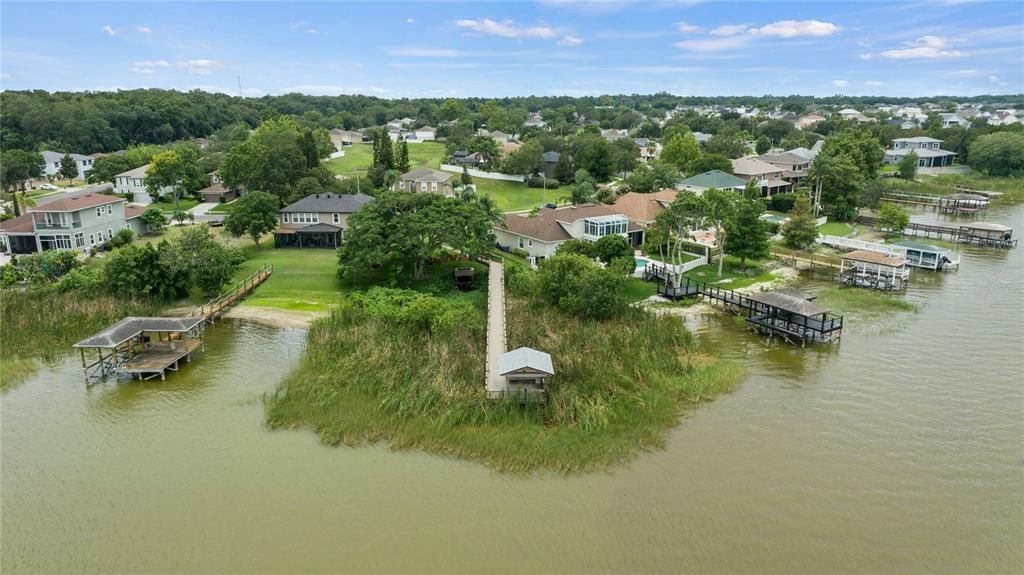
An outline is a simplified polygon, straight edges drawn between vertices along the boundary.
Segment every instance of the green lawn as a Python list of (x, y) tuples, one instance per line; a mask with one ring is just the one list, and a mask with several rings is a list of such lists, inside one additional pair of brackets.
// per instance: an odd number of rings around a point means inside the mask
[(210, 209), (207, 213), (222, 213), (227, 214), (230, 207), (234, 200), (231, 202), (221, 203), (214, 207)]
[[(372, 165), (373, 144), (355, 144), (344, 149), (345, 156), (328, 161), (324, 165), (334, 173), (349, 176), (354, 172), (364, 173)], [(437, 142), (425, 142), (416, 144), (408, 144), (411, 168), (424, 166), (437, 169), (444, 157), (445, 144)]]
[(699, 258), (702, 256), (683, 252), (669, 257), (664, 257), (657, 253), (645, 255), (644, 257), (652, 260), (673, 265), (680, 265)]
[(747, 261), (747, 268), (742, 268), (738, 259), (726, 255), (721, 278), (717, 274), (717, 261), (697, 267), (683, 275), (698, 280), (713, 283), (729, 289), (736, 289), (763, 282), (771, 281), (774, 277), (771, 273), (760, 267), (757, 262)]
[(657, 283), (644, 281), (642, 278), (634, 277), (627, 278), (624, 294), (627, 301), (632, 302), (636, 302), (645, 300), (651, 296), (655, 295), (657, 291)]
[[(180, 198), (178, 203), (179, 207), (182, 211), (186, 211), (194, 207), (200, 203), (200, 201), (194, 198), (188, 197), (190, 198)], [(156, 207), (169, 214), (173, 213), (176, 209), (172, 198), (170, 201), (164, 202), (154, 202), (150, 207)]]
[(848, 224), (843, 222), (828, 222), (817, 228), (820, 235), (828, 235), (844, 237), (851, 235), (854, 231), (854, 228)]
[(491, 197), (502, 211), (509, 212), (530, 210), (545, 203), (561, 203), (557, 200), (568, 193), (568, 188), (564, 188), (546, 191), (542, 188), (528, 188), (525, 183), (479, 178), (473, 178), (474, 185), (476, 184), (478, 193), (485, 194)]
[(275, 249), (271, 238), (262, 242), (262, 249), (257, 250), (251, 241), (245, 249), (249, 257), (239, 268), (235, 275), (236, 282), (243, 279), (264, 264), (274, 264), (274, 274), (244, 301), (243, 305), (307, 311), (326, 311), (330, 305), (340, 303), (342, 296), (342, 286), (336, 275), (338, 267), (336, 251), (332, 249)]

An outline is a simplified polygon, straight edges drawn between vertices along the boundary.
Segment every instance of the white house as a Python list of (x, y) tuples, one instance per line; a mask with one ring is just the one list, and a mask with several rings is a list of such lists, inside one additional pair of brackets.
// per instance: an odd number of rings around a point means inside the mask
[(955, 159), (956, 153), (940, 149), (941, 140), (928, 137), (921, 136), (908, 138), (897, 138), (893, 140), (893, 149), (886, 150), (884, 158), (885, 163), (892, 164), (898, 163), (903, 157), (912, 152), (916, 153), (918, 157), (918, 166), (924, 168), (940, 167), (951, 165)]
[[(116, 175), (114, 179), (114, 192), (117, 194), (132, 194), (132, 202), (140, 204), (147, 205), (152, 203), (153, 199), (146, 189), (145, 183), (145, 179), (149, 164)], [(162, 195), (174, 192), (170, 186), (165, 186), (159, 190), (159, 194)]]
[(434, 141), (436, 134), (436, 129), (430, 126), (424, 126), (419, 128), (415, 129), (415, 134), (416, 140), (425, 141)]
[(958, 126), (966, 128), (971, 126), (971, 121), (955, 113), (942, 113), (940, 115), (942, 119), (942, 128), (948, 128)]
[[(61, 161), (65, 155), (65, 153), (50, 151), (44, 151), (42, 154), (45, 164), (44, 169), (44, 174), (48, 177), (53, 178), (57, 177)], [(84, 155), (72, 153), (70, 155), (75, 161), (78, 171), (76, 179), (84, 180), (88, 171), (93, 167), (94, 158)]]
[(539, 260), (551, 257), (564, 242), (573, 239), (594, 241), (606, 235), (617, 234), (629, 240), (631, 244), (637, 246), (643, 244), (643, 228), (618, 211), (614, 206), (598, 205), (583, 205), (561, 208), (543, 208), (533, 217), (515, 214), (506, 214), (504, 222), (493, 228), (498, 244), (508, 248), (525, 250), (529, 256)]

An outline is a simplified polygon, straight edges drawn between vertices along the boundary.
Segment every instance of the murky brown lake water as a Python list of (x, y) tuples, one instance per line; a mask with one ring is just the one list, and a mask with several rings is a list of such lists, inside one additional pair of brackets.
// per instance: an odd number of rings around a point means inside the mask
[[(938, 274), (914, 270), (906, 298), (921, 304), (920, 313), (881, 317), (851, 315), (839, 346), (804, 349), (767, 344), (718, 312), (688, 320), (708, 346), (751, 367), (741, 388), (693, 412), (672, 434), (667, 448), (609, 472), (575, 477), (500, 475), (478, 464), (382, 448), (324, 448), (310, 431), (265, 431), (261, 400), (300, 358), (303, 333), (228, 320), (209, 332), (206, 354), (166, 381), (85, 387), (75, 361), (58, 362), (0, 397), (0, 554), (3, 573), (113, 572), (664, 572), (773, 573), (816, 572), (961, 573), (1024, 572), (1024, 252), (1024, 245), (1011, 251), (965, 248), (960, 272)], [(984, 219), (1008, 223), (1024, 236), (1024, 206), (990, 208)], [(804, 288), (833, 286), (826, 276), (802, 278)], [(914, 219), (937, 220), (924, 212)]]

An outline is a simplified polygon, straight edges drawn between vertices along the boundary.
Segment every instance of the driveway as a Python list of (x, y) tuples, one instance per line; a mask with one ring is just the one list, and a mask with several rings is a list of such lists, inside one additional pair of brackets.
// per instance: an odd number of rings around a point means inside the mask
[(221, 204), (214, 202), (203, 202), (188, 210), (188, 212), (193, 215), (196, 222), (206, 222), (222, 220), (224, 219), (224, 214), (208, 214), (209, 210)]

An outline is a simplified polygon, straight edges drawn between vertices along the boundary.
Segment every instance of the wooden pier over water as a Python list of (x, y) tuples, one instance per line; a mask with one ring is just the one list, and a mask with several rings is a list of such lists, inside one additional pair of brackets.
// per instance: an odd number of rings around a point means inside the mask
[(989, 197), (983, 195), (964, 192), (959, 192), (944, 196), (891, 192), (882, 195), (880, 199), (886, 202), (935, 209), (942, 213), (965, 215), (974, 214), (988, 207), (989, 203)]
[(790, 288), (784, 288), (768, 292), (761, 292), (748, 295), (726, 288), (684, 277), (682, 283), (676, 287), (669, 281), (659, 282), (658, 294), (671, 299), (679, 299), (687, 297), (704, 297), (711, 303), (718, 303), (726, 310), (746, 318), (746, 322), (756, 331), (772, 337), (778, 337), (802, 347), (808, 343), (825, 343), (837, 341), (841, 338), (844, 317), (830, 313), (828, 309), (812, 302), (816, 296)]
[[(1016, 246), (1018, 241), (1012, 238), (1012, 229), (1004, 225), (986, 222), (976, 222), (960, 225), (956, 227), (950, 226), (910, 222), (902, 231), (902, 235), (940, 239), (947, 239), (959, 243), (964, 243), (988, 247), (995, 247), (1006, 248)], [(877, 218), (870, 216), (857, 216), (857, 222), (877, 228), (878, 222)]]
[(189, 362), (193, 352), (204, 349), (203, 334), (206, 323), (211, 323), (233, 305), (239, 302), (270, 277), (274, 266), (266, 264), (233, 286), (224, 294), (193, 310), (186, 317), (127, 317), (73, 346), (79, 350), (87, 384), (97, 382), (110, 375), (125, 376), (142, 380), (158, 377), (165, 380), (167, 372), (177, 371), (181, 362)]

